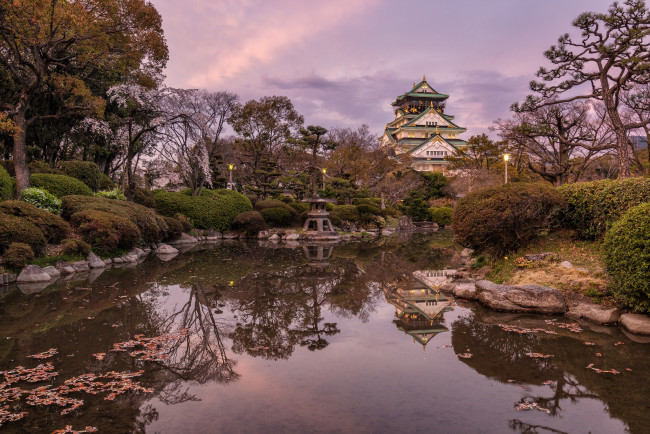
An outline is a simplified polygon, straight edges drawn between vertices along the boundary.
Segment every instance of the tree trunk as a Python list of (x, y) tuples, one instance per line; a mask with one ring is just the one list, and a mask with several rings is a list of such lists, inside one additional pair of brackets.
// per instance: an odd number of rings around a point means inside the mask
[(26, 145), (26, 131), (27, 123), (25, 110), (21, 110), (14, 116), (13, 120), (18, 128), (18, 132), (14, 135), (13, 154), (13, 158), (15, 170), (16, 182), (16, 187), (17, 197), (20, 198), (22, 191), (30, 186), (29, 178), (30, 178), (29, 168), (27, 160)]

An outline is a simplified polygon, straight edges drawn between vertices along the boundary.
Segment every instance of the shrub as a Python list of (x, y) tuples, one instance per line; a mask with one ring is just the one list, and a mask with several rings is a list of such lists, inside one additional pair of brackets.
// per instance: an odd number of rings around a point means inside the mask
[(92, 191), (96, 191), (100, 188), (102, 181), (102, 175), (104, 175), (95, 162), (85, 161), (66, 161), (61, 163), (61, 168), (66, 175), (72, 177), (81, 181), (89, 187)]
[(433, 207), (429, 209), (431, 216), (432, 221), (440, 225), (450, 225), (452, 222), (452, 217), (453, 209), (449, 207)]
[(251, 210), (252, 206), (247, 198), (239, 193), (226, 190), (203, 190), (210, 192), (194, 197), (181, 193), (174, 193), (160, 190), (155, 192), (154, 199), (154, 205), (157, 211), (163, 215), (172, 217), (178, 214), (185, 215), (196, 229), (214, 229), (222, 231), (231, 229), (235, 217), (242, 212)]
[(425, 201), (420, 195), (413, 191), (412, 191), (408, 197), (403, 200), (403, 204), (400, 207), (403, 213), (408, 216), (414, 221), (420, 222), (429, 220), (429, 213), (428, 208)]
[(69, 220), (73, 214), (83, 210), (96, 210), (111, 213), (127, 219), (134, 223), (139, 230), (144, 242), (150, 243), (162, 240), (165, 234), (168, 229), (164, 219), (153, 210), (144, 206), (135, 203), (101, 197), (71, 196), (65, 196), (62, 201), (62, 217)]
[(45, 190), (59, 198), (69, 195), (83, 195), (88, 196), (92, 195), (91, 189), (84, 183), (74, 178), (65, 175), (47, 174), (41, 174), (37, 173), (31, 175), (30, 180), (31, 185)]
[(608, 273), (613, 280), (612, 291), (616, 299), (624, 305), (641, 312), (650, 312), (650, 203), (645, 203), (631, 208), (616, 222), (612, 226), (606, 234), (604, 241), (604, 258)]
[(119, 189), (115, 189), (113, 190), (99, 191), (95, 193), (95, 196), (107, 198), (126, 201), (126, 198)]
[(154, 208), (154, 197), (155, 191), (148, 190), (141, 188), (136, 188), (133, 192), (133, 201), (138, 204), (145, 206), (149, 208)]
[(641, 203), (650, 202), (650, 178), (630, 178), (618, 180), (605, 180), (564, 185), (558, 189), (566, 199), (567, 207), (563, 214), (563, 221), (579, 232), (582, 238), (594, 239), (602, 236), (613, 223), (625, 212), (630, 208)]
[(11, 177), (15, 177), (15, 168), (13, 160), (0, 160), (0, 166), (1, 166), (8, 172)]
[(71, 255), (69, 256), (77, 255), (81, 255), (86, 256), (90, 253), (91, 249), (89, 244), (79, 239), (69, 238), (61, 241), (62, 253), (65, 255)]
[(282, 201), (273, 199), (264, 199), (266, 200), (257, 201), (255, 206), (255, 210), (260, 211), (269, 208), (274, 208), (278, 207), (286, 209), (290, 212), (297, 212), (292, 207)]
[(133, 247), (141, 237), (138, 227), (126, 218), (120, 216), (112, 213), (89, 209), (80, 211), (72, 215), (71, 220), (72, 225), (78, 228), (79, 233), (82, 235), (84, 241), (91, 245), (93, 249), (104, 252), (110, 252), (118, 248), (129, 249)]
[(261, 214), (269, 225), (273, 227), (277, 227), (290, 226), (295, 222), (296, 218), (295, 211), (289, 207), (292, 210), (290, 211), (285, 207), (271, 207), (262, 209)]
[(10, 199), (13, 195), (14, 185), (14, 181), (10, 175), (4, 167), (0, 166), (0, 200), (5, 200)]
[(355, 198), (351, 200), (354, 205), (366, 205), (378, 208), (380, 208), (381, 204), (381, 199), (379, 198)]
[(333, 220), (346, 221), (353, 222), (357, 222), (359, 218), (359, 212), (356, 205), (338, 205), (333, 207), (331, 214)]
[(551, 221), (565, 205), (562, 195), (554, 188), (546, 183), (510, 183), (499, 187), (487, 188), (470, 193), (459, 201), (453, 212), (452, 220), (456, 238), (461, 245), (480, 251), (485, 251), (500, 255), (527, 245), (541, 229), (548, 227)]
[(191, 224), (184, 215), (178, 213), (172, 217), (176, 219), (177, 220), (182, 224), (183, 232), (189, 232), (193, 229)]
[(257, 211), (246, 211), (241, 213), (235, 218), (233, 223), (233, 227), (239, 230), (244, 231), (248, 234), (255, 234), (267, 228), (263, 215)]
[(101, 190), (112, 190), (117, 188), (117, 186), (115, 182), (108, 176), (105, 174), (103, 172), (100, 176), (99, 185), (98, 189)]
[(21, 201), (5, 201), (0, 203), (0, 212), (10, 215), (18, 217), (30, 222), (39, 228), (48, 242), (57, 243), (68, 236), (71, 230), (70, 225), (57, 215), (56, 215), (25, 202)]
[(0, 253), (2, 253), (14, 242), (26, 244), (30, 246), (35, 254), (40, 255), (46, 244), (46, 240), (41, 230), (32, 223), (23, 219), (18, 217), (0, 213)]
[(164, 241), (170, 241), (178, 239), (184, 231), (184, 227), (181, 221), (175, 218), (165, 216), (164, 220), (168, 228), (164, 237)]
[(357, 210), (360, 215), (366, 214), (373, 215), (381, 215), (381, 211), (379, 207), (371, 205), (364, 204), (355, 205)]
[(57, 197), (45, 190), (33, 187), (31, 187), (22, 191), (21, 196), (21, 200), (48, 212), (55, 214), (60, 214), (61, 208), (61, 202)]
[(307, 212), (310, 210), (310, 206), (308, 203), (298, 202), (292, 202), (288, 204), (288, 205), (294, 209), (297, 213), (298, 214), (302, 214), (303, 212)]
[(22, 243), (11, 243), (9, 247), (5, 252), (3, 256), (3, 263), (12, 268), (17, 269), (24, 268), (28, 263), (34, 259), (34, 253), (32, 249), (28, 244)]
[(34, 174), (35, 173), (58, 174), (60, 175), (65, 174), (61, 171), (53, 168), (48, 165), (45, 161), (39, 160), (35, 160), (29, 163), (30, 173)]

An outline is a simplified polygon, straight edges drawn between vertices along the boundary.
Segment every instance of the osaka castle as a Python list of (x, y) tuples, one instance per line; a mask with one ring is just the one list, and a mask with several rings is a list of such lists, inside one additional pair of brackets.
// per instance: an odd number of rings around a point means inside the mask
[(407, 156), (413, 169), (420, 171), (443, 171), (448, 163), (444, 158), (454, 154), (456, 150), (463, 150), (467, 145), (466, 141), (456, 137), (467, 130), (453, 123), (454, 116), (445, 113), (445, 102), (449, 95), (439, 93), (431, 87), (423, 76), (422, 81), (414, 85), (412, 89), (397, 98), (392, 104), (394, 108), (395, 119), (386, 125), (385, 132), (381, 139), (381, 145), (394, 151), (396, 156)]

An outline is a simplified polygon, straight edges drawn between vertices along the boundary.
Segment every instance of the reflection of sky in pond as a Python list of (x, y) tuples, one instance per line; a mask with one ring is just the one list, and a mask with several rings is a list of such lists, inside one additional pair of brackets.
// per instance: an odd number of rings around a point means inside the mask
[[(53, 360), (63, 379), (88, 371), (145, 369), (142, 384), (155, 390), (153, 395), (126, 395), (111, 403), (94, 396), (70, 417), (31, 408), (28, 420), (5, 428), (36, 431), (55, 427), (97, 425), (101, 432), (145, 431), (150, 432), (392, 432), (400, 431), (479, 432), (547, 432), (550, 428), (563, 432), (641, 432), (650, 422), (646, 409), (649, 347), (630, 340), (615, 327), (596, 333), (585, 323), (580, 334), (545, 323), (546, 316), (501, 314), (461, 301), (429, 319), (429, 326), (440, 328), (424, 345), (408, 333), (388, 298), (399, 289), (402, 301), (409, 301), (409, 291), (427, 291), (421, 280), (410, 277), (414, 271), (441, 269), (454, 262), (456, 253), (449, 246), (439, 247), (441, 234), (430, 238), (419, 238), (408, 244), (373, 242), (335, 247), (326, 266), (310, 266), (302, 248), (263, 248), (233, 244), (184, 255), (163, 263), (153, 260), (131, 270), (109, 270), (95, 281), (50, 288), (38, 294), (6, 296), (0, 300), (0, 340), (9, 344), (0, 348), (0, 370), (22, 363), (32, 366), (25, 356), (57, 346), (62, 354)], [(110, 353), (104, 362), (89, 362), (94, 352), (107, 351), (113, 343), (130, 339), (139, 332), (153, 337), (188, 325), (192, 332), (165, 364), (135, 362), (126, 355)], [(557, 335), (538, 334), (524, 335), (502, 330), (500, 323), (557, 331)], [(584, 367), (591, 363), (625, 372), (617, 376), (598, 374)], [(428, 311), (426, 302), (411, 311), (416, 327)], [(549, 410), (516, 411), (515, 406), (523, 400)], [(554, 355), (548, 359), (530, 359), (529, 351)], [(472, 353), (471, 359), (458, 358), (461, 353)]]

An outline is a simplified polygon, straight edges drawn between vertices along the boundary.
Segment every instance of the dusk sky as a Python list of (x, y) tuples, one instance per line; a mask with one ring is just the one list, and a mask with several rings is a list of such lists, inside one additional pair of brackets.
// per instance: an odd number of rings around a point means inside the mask
[(540, 65), (546, 64), (542, 53), (564, 32), (573, 32), (571, 21), (583, 11), (605, 12), (612, 0), (464, 0), (448, 1), (332, 0), (320, 1), (302, 0), (152, 0), (164, 19), (163, 25), (170, 50), (170, 59), (166, 73), (168, 86), (228, 90), (239, 94), (242, 102), (268, 95), (287, 95), (305, 118), (305, 123), (333, 127), (356, 127), (366, 123), (379, 137), (385, 124), (394, 118), (390, 103), (426, 74), (427, 80), (437, 91), (451, 95), (445, 112), (455, 115), (457, 123), (468, 128), (463, 138), (484, 132), (499, 117), (508, 117), (510, 104), (524, 98), (528, 91), (528, 83)]

